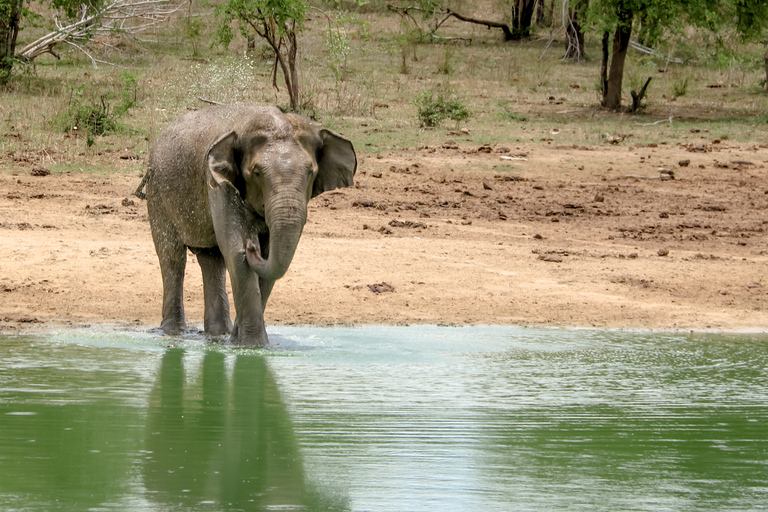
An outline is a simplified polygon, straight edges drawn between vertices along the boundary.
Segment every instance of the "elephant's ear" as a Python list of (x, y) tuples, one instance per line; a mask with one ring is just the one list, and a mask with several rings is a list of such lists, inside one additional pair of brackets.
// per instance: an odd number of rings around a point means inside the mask
[(325, 128), (319, 131), (323, 144), (318, 153), (318, 174), (313, 185), (312, 198), (324, 192), (343, 187), (353, 186), (353, 179), (357, 165), (357, 160), (353, 145), (350, 141)]
[(208, 151), (206, 156), (209, 172), (209, 184), (212, 188), (218, 186), (227, 181), (235, 185), (239, 173), (235, 159), (235, 147), (237, 136), (234, 130), (222, 136), (214, 142)]

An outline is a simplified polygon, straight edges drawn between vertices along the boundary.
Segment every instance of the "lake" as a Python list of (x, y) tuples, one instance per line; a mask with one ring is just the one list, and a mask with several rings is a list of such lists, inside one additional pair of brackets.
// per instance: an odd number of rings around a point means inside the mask
[(324, 328), (271, 327), (269, 338), (279, 346), (268, 350), (239, 349), (205, 341), (202, 337), (168, 338), (143, 332), (67, 331), (45, 335), (0, 336), (0, 509), (31, 511), (69, 510), (230, 511), (240, 510), (465, 511), (748, 511), (768, 509), (768, 336), (541, 329), (509, 327), (394, 327)]

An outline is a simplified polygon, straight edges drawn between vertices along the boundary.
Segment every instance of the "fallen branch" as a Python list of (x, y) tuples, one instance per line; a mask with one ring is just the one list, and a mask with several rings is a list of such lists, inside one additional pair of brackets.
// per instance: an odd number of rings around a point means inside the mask
[(222, 103), (211, 100), (199, 96), (196, 98), (200, 101), (213, 105), (224, 105), (224, 103)]
[[(435, 33), (448, 19), (453, 18), (469, 23), (478, 24), (491, 28), (498, 28), (502, 30), (506, 41), (514, 39), (512, 31), (508, 25), (504, 23), (490, 20), (486, 20), (463, 15), (448, 8), (443, 9), (437, 8), (430, 12), (421, 7), (412, 5), (403, 7), (387, 4), (387, 8), (391, 11), (397, 13), (418, 29), (436, 39), (449, 39), (447, 38), (438, 37)], [(427, 30), (422, 29), (412, 12), (420, 12), (426, 14), (425, 18), (431, 14), (434, 21), (434, 27)]]
[[(95, 68), (97, 63), (112, 64), (94, 58), (85, 48), (92, 43), (97, 36), (108, 37), (116, 33), (137, 34), (167, 20), (185, 4), (183, 3), (174, 3), (174, 0), (108, 0), (103, 6), (96, 8), (89, 4), (82, 4), (76, 19), (62, 21), (54, 17), (56, 29), (22, 48), (15, 56), (23, 61), (31, 62), (42, 54), (49, 53), (58, 59), (60, 57), (53, 49), (58, 45), (64, 43), (72, 46), (90, 58)], [(95, 41), (105, 47), (113, 47), (102, 41)]]
[(499, 28), (504, 32), (505, 41), (509, 41), (513, 39), (513, 33), (507, 24), (499, 22), (474, 18), (462, 15), (450, 9), (445, 9), (446, 18), (452, 16), (461, 21), (482, 25), (491, 28)]
[(630, 46), (634, 49), (643, 53), (658, 57), (663, 58), (668, 62), (680, 64), (684, 63), (683, 59), (676, 58), (669, 56), (665, 57), (659, 54), (659, 52), (649, 47), (640, 44), (634, 41), (630, 41)]
[(637, 125), (644, 126), (652, 126), (668, 122), (672, 125), (673, 119), (673, 115), (672, 117), (671, 113), (668, 119), (660, 120), (655, 122), (649, 123), (636, 123)]

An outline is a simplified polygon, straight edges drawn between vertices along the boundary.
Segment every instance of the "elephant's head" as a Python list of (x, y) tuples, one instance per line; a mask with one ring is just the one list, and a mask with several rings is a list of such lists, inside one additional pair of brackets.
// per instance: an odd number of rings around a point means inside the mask
[(306, 220), (308, 200), (326, 191), (352, 185), (357, 165), (356, 155), (351, 142), (326, 129), (315, 129), (305, 117), (269, 110), (255, 115), (236, 129), (223, 135), (212, 144), (207, 154), (209, 188), (233, 186), (247, 208), (265, 221), (270, 233), (268, 253), (265, 259), (251, 240), (243, 241), (247, 245), (246, 258), (249, 265), (260, 277), (270, 280), (278, 279), (285, 274), (293, 257)]

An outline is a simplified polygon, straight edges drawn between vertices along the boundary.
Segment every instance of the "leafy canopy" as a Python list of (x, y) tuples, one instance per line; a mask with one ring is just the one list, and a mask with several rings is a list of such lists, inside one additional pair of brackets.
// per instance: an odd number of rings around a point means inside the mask
[(679, 34), (684, 27), (693, 25), (715, 32), (728, 28), (734, 28), (743, 38), (754, 40), (760, 38), (768, 26), (768, 1), (764, 0), (590, 0), (588, 10), (588, 19), (594, 24), (599, 32), (612, 31), (617, 23), (625, 23), (635, 17), (641, 19), (644, 26), (653, 26), (654, 36), (660, 37), (666, 30), (671, 35)]
[(285, 36), (288, 31), (302, 30), (309, 4), (301, 0), (228, 0), (227, 2), (216, 7), (216, 15), (220, 21), (217, 33), (218, 42), (226, 48), (234, 38), (231, 22), (238, 21), (238, 27), (243, 37), (250, 38), (253, 30), (264, 39), (271, 31), (280, 39)]

